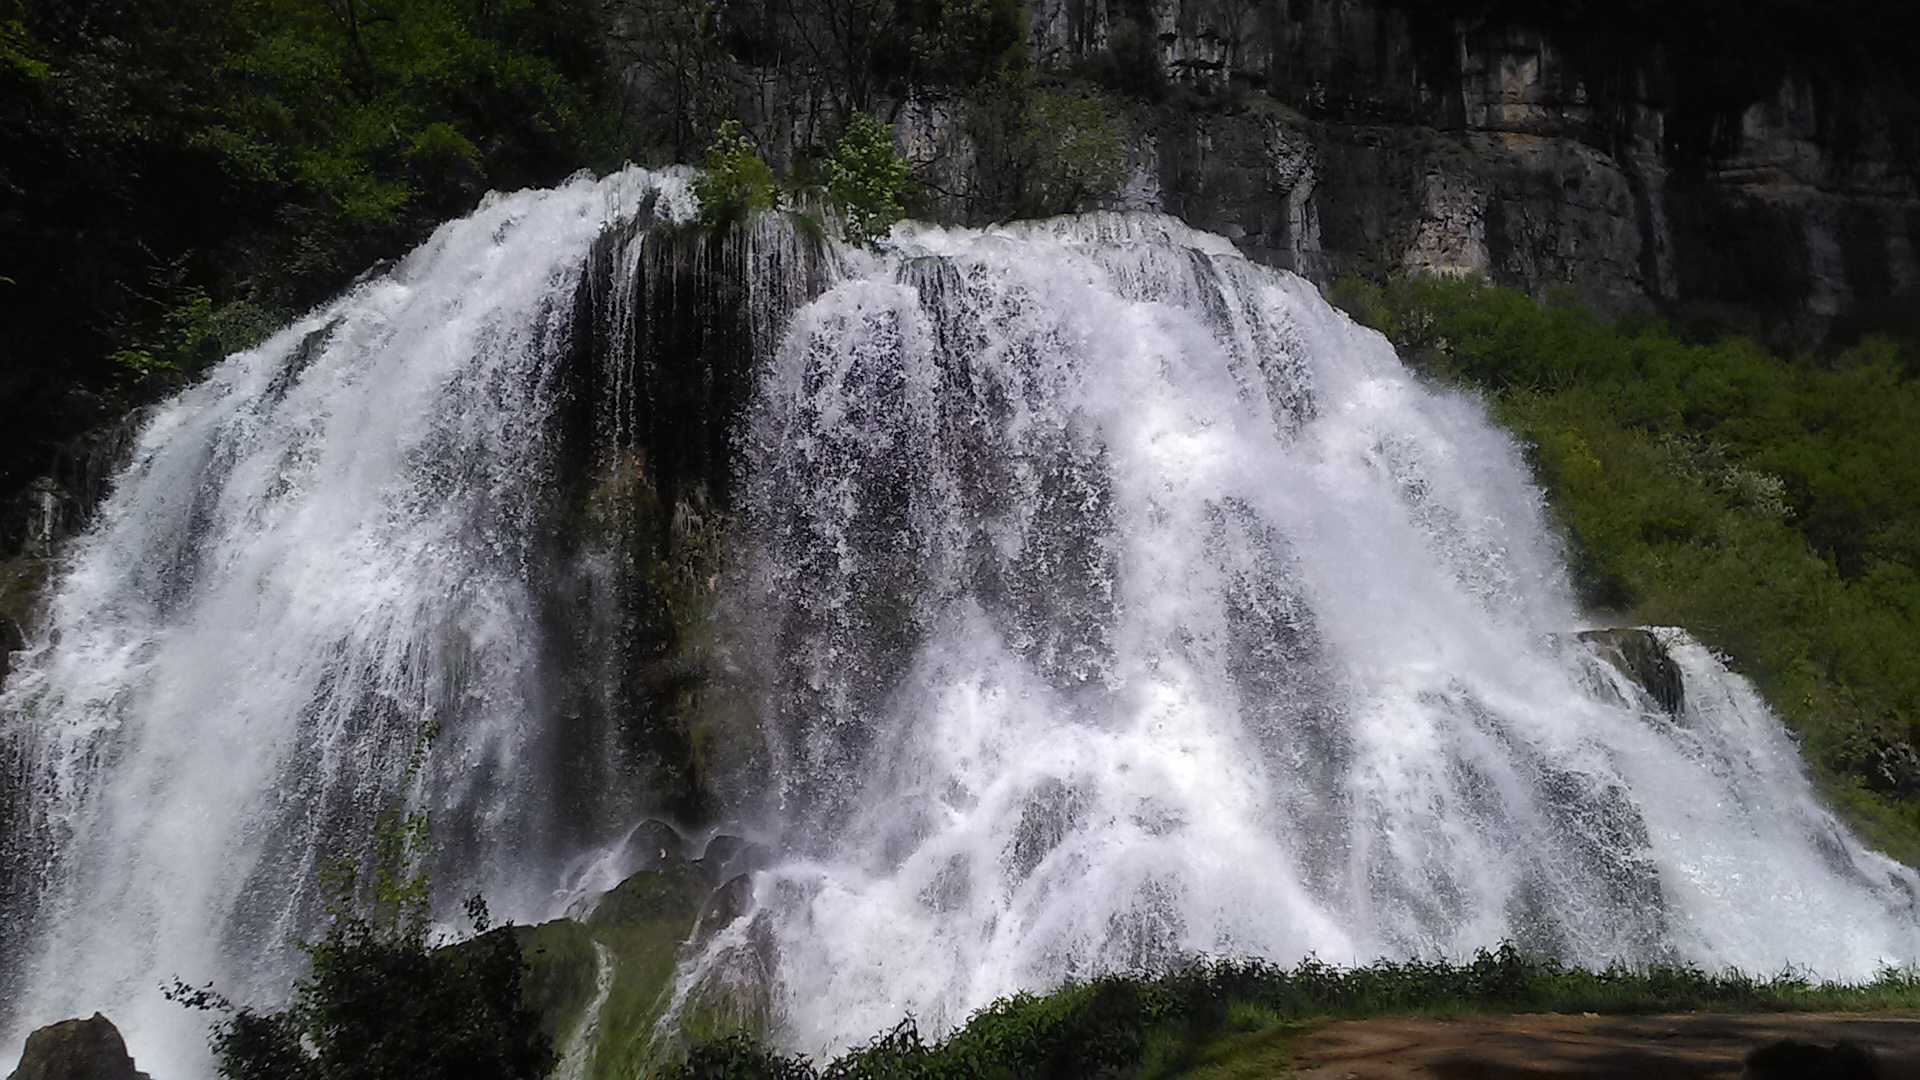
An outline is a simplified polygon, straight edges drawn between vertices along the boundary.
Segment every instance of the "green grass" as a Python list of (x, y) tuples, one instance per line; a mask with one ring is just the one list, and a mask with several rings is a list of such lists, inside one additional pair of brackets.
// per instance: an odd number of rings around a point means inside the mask
[(1690, 342), (1658, 322), (1609, 323), (1569, 303), (1539, 303), (1520, 292), (1473, 283), (1405, 278), (1380, 286), (1349, 282), (1336, 290), (1336, 302), (1392, 339), (1409, 366), (1435, 381), (1474, 390), (1522, 441), (1568, 539), (1574, 576), (1587, 604), (1607, 621), (1684, 626), (1753, 679), (1799, 740), (1816, 782), (1833, 806), (1872, 843), (1911, 865), (1920, 859), (1920, 624), (1920, 349), (1879, 339), (1821, 356), (1780, 355), (1737, 335)]
[(1254, 962), (1206, 962), (1159, 976), (1116, 976), (1068, 986), (1047, 995), (1014, 995), (982, 1010), (944, 1040), (928, 1043), (911, 1019), (824, 1066), (780, 1056), (738, 1036), (696, 1047), (675, 1075), (689, 1080), (756, 1076), (877, 1080), (881, 1078), (1068, 1077), (1243, 1077), (1276, 1075), (1292, 1062), (1296, 1041), (1322, 1020), (1376, 1016), (1530, 1012), (1636, 1014), (1694, 1011), (1876, 1011), (1920, 1009), (1920, 973), (1890, 970), (1864, 985), (1815, 983), (1791, 973), (1765, 979), (1673, 965), (1591, 971), (1520, 953), (1509, 944), (1463, 963), (1383, 961), (1359, 968), (1337, 968), (1311, 959), (1290, 969)]

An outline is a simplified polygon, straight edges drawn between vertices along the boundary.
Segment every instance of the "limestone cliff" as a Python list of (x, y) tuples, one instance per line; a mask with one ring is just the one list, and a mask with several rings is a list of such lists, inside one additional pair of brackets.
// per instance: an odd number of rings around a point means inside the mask
[[(1562, 286), (1609, 310), (1638, 310), (1666, 300), (1740, 316), (1782, 317), (1817, 331), (1838, 317), (1885, 325), (1920, 296), (1915, 244), (1920, 225), (1913, 150), (1899, 117), (1905, 91), (1866, 79), (1814, 78), (1793, 61), (1677, 55), (1656, 43), (1559, 41), (1550, 30), (1495, 18), (1444, 17), (1425, 5), (1366, 0), (1040, 0), (1033, 8), (1032, 53), (1047, 71), (1086, 70), (1126, 35), (1144, 32), (1172, 90), (1161, 103), (1135, 107), (1139, 172), (1128, 198), (1232, 237), (1249, 255), (1319, 279), (1396, 269), (1482, 274), (1539, 291)], [(1692, 67), (1731, 63), (1743, 80), (1718, 79), (1707, 92)]]

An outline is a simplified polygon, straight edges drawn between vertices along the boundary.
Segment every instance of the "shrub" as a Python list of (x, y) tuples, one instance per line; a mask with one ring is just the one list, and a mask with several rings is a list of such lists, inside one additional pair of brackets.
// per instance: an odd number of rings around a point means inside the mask
[(710, 226), (723, 226), (738, 222), (754, 211), (774, 208), (778, 202), (774, 176), (770, 167), (757, 153), (753, 143), (736, 120), (728, 120), (721, 125), (707, 151), (704, 170), (694, 183), (693, 190), (701, 205), (702, 220)]
[(1082, 92), (1051, 92), (1039, 94), (1032, 107), (1030, 140), (1036, 160), (1035, 196), (1044, 213), (1071, 213), (1116, 193), (1128, 175), (1122, 127), (1097, 96)]
[[(477, 895), (465, 903), (475, 939), (435, 948), (429, 943), (429, 880), (422, 868), (432, 848), (430, 824), (425, 814), (407, 812), (398, 794), (375, 817), (372, 848), (362, 861), (344, 860), (322, 875), (322, 883), (333, 897), (326, 934), (302, 947), (311, 961), (309, 974), (295, 985), (287, 1008), (266, 1013), (235, 1006), (210, 988), (193, 989), (177, 983), (167, 995), (190, 1007), (221, 1012), (210, 1037), (220, 1076), (236, 1080), (540, 1080), (556, 1063), (549, 1038), (541, 1031), (539, 1014), (523, 1001), (524, 960), (511, 927), (493, 928), (485, 903)], [(405, 770), (402, 791), (415, 787), (440, 724), (435, 718), (421, 731)]]
[(261, 1015), (242, 1008), (217, 1027), (213, 1041), (220, 1074), (230, 1080), (351, 1080), (406, 1077), (421, 1080), (535, 1080), (549, 1074), (555, 1058), (536, 1014), (521, 1002), (522, 956), (513, 936), (503, 928), (459, 946), (430, 949), (420, 937), (386, 938), (361, 919), (338, 922), (323, 940), (309, 947), (313, 973), (296, 987), (294, 1004), (278, 1012)]
[(1157, 976), (1107, 976), (1040, 995), (1018, 993), (982, 1009), (944, 1040), (928, 1043), (911, 1017), (823, 1067), (775, 1054), (740, 1034), (696, 1048), (674, 1076), (685, 1080), (738, 1077), (840, 1080), (968, 1080), (975, 1077), (1057, 1077), (1187, 1075), (1203, 1062), (1223, 1066), (1235, 1051), (1234, 1037), (1247, 1031), (1295, 1031), (1307, 1020), (1420, 1012), (1554, 1012), (1649, 1013), (1705, 1009), (1760, 1011), (1909, 1008), (1920, 1003), (1920, 983), (1910, 971), (1885, 971), (1873, 983), (1857, 986), (1812, 983), (1791, 973), (1761, 981), (1736, 972), (1714, 975), (1681, 964), (1586, 971), (1504, 945), (1464, 961), (1384, 961), (1343, 970), (1310, 958), (1290, 970), (1259, 961), (1204, 961)]
[(855, 113), (825, 164), (828, 195), (842, 212), (846, 240), (862, 244), (885, 232), (904, 215), (904, 199), (909, 181), (908, 163), (894, 152), (891, 131), (886, 125), (865, 113)]
[(1026, 72), (1010, 71), (977, 89), (970, 97), (965, 115), (966, 131), (976, 151), (969, 192), (969, 217), (977, 221), (1049, 216), (1077, 212), (1116, 193), (1127, 176), (1125, 137), (1121, 125), (1098, 97), (1087, 92), (1037, 89)]

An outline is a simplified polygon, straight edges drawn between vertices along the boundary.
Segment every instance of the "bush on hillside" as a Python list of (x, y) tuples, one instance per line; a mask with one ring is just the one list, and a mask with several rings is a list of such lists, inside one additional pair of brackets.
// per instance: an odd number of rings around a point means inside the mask
[(505, 928), (488, 933), (483, 907), (476, 910), (477, 939), (457, 946), (430, 948), (423, 936), (385, 934), (364, 918), (341, 918), (321, 940), (307, 946), (312, 972), (295, 986), (292, 1005), (269, 1014), (231, 1006), (208, 991), (175, 992), (189, 1003), (227, 1012), (211, 1037), (220, 1076), (232, 1080), (538, 1080), (547, 1076), (556, 1062), (549, 1039), (540, 1031), (538, 1014), (526, 1007), (520, 994), (525, 962), (512, 934)]
[(1024, 71), (1010, 71), (977, 89), (969, 99), (963, 123), (976, 152), (968, 197), (970, 218), (979, 222), (1051, 216), (1088, 210), (1118, 192), (1128, 175), (1125, 132), (1120, 121), (1096, 95), (1081, 91), (1040, 89)]
[(484, 191), (554, 183), (581, 168), (615, 162), (616, 84), (592, 0), (166, 0), (0, 0), (0, 340), (7, 343), (0, 375), (0, 502), (48, 467), (51, 443), (166, 391), (229, 351), (250, 344), (286, 318), (324, 299), (378, 260), (402, 254), (443, 220), (470, 210)]
[(741, 1033), (697, 1047), (671, 1075), (676, 1080), (730, 1080), (737, 1078), (852, 1080), (971, 1080), (978, 1077), (1176, 1076), (1229, 1061), (1245, 1035), (1262, 1032), (1284, 1036), (1309, 1020), (1422, 1012), (1596, 1012), (1614, 1014), (1720, 1009), (1758, 1011), (1909, 1008), (1920, 1003), (1920, 981), (1912, 972), (1888, 970), (1872, 983), (1856, 986), (1817, 984), (1790, 974), (1766, 981), (1733, 972), (1715, 976), (1681, 964), (1588, 971), (1502, 945), (1463, 962), (1381, 961), (1364, 967), (1337, 968), (1311, 958), (1290, 969), (1256, 961), (1203, 961), (1157, 976), (1115, 975), (1069, 985), (1044, 995), (1018, 994), (996, 1001), (940, 1041), (925, 1040), (912, 1018), (821, 1067), (779, 1054)]

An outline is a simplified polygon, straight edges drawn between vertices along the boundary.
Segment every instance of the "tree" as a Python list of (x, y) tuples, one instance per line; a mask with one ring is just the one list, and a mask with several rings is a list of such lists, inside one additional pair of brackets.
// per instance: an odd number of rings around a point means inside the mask
[(308, 946), (312, 972), (296, 986), (290, 1006), (267, 1014), (233, 1006), (210, 989), (175, 988), (171, 996), (190, 1006), (226, 1012), (211, 1037), (220, 1075), (228, 1080), (540, 1080), (556, 1063), (549, 1038), (540, 1030), (539, 1016), (522, 1002), (523, 957), (509, 927), (490, 931), (484, 904), (476, 898), (467, 907), (479, 937), (458, 945), (430, 948), (423, 933), (385, 933), (370, 920), (356, 916), (339, 917), (323, 939)]
[(967, 195), (970, 219), (984, 221), (1074, 213), (1115, 193), (1127, 176), (1125, 141), (1119, 124), (1098, 97), (1082, 92), (1039, 90), (1024, 71), (1008, 71), (970, 95), (965, 128), (976, 153)]
[(825, 165), (828, 195), (841, 210), (846, 240), (862, 244), (882, 234), (904, 215), (903, 201), (909, 181), (909, 164), (894, 152), (892, 133), (887, 126), (865, 113), (854, 114)]
[(778, 195), (772, 170), (758, 154), (753, 143), (737, 121), (729, 120), (722, 124), (707, 151), (704, 170), (695, 180), (693, 190), (700, 203), (702, 220), (710, 226), (723, 226), (737, 222), (757, 210), (770, 209), (777, 205)]

